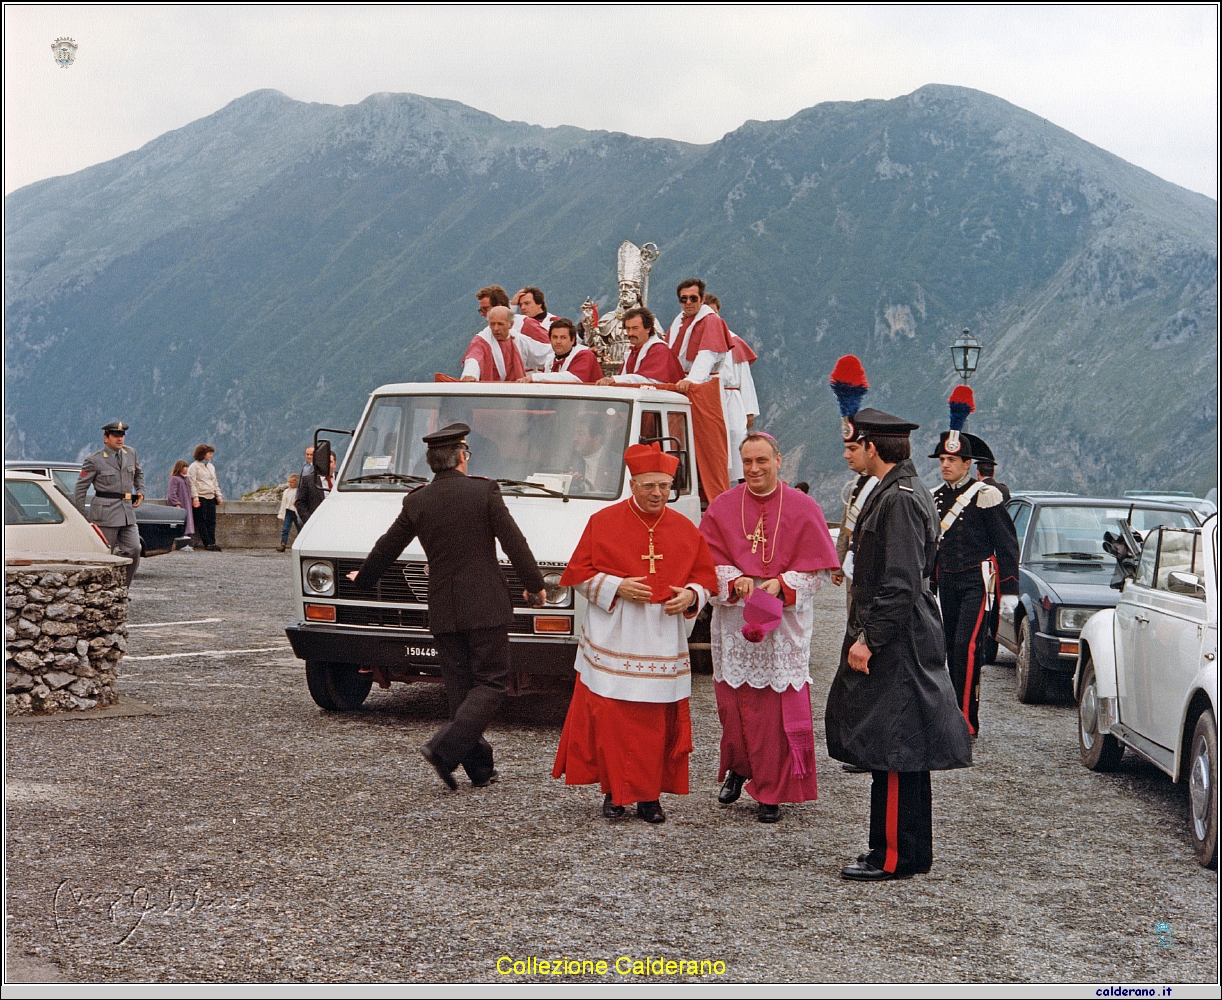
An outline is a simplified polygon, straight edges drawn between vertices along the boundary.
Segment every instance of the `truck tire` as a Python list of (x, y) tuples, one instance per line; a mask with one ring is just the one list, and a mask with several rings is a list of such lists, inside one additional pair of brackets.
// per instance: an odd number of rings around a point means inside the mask
[(372, 686), (373, 678), (372, 673), (360, 673), (357, 665), (319, 661), (306, 661), (306, 675), (308, 688), (313, 699), (319, 707), (329, 711), (353, 711), (363, 704)]
[(1124, 753), (1124, 746), (1111, 733), (1100, 733), (1098, 725), (1098, 703), (1096, 677), (1093, 663), (1088, 659), (1084, 667), (1082, 690), (1078, 706), (1079, 726), (1079, 746), (1082, 762), (1089, 769), (1095, 771), (1112, 771), (1119, 765)]
[(1044, 699), (1046, 675), (1033, 649), (1031, 624), (1029, 616), (1023, 616), (1018, 631), (1018, 647), (1016, 653), (1015, 682), (1015, 691), (1017, 699), (1023, 704), (1038, 704)]
[(1188, 768), (1190, 834), (1197, 859), (1202, 866), (1216, 869), (1217, 861), (1218, 809), (1218, 738), (1216, 721), (1211, 710), (1207, 707), (1197, 719), (1191, 741)]

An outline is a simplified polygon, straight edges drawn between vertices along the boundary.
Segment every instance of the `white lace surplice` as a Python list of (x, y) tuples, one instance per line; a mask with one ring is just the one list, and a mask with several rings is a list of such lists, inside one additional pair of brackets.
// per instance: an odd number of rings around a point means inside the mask
[[(799, 689), (810, 681), (809, 663), (813, 626), (813, 595), (830, 575), (828, 571), (783, 573), (780, 578), (796, 595), (795, 605), (784, 607), (781, 624), (758, 643), (749, 643), (740, 632), (744, 623), (741, 599), (735, 604), (728, 603), (732, 582), (744, 574), (733, 565), (717, 565), (718, 593), (712, 602), (714, 606), (711, 627), (711, 642), (715, 679), (736, 688), (746, 685), (758, 689), (769, 687), (780, 694), (788, 687)], [(756, 578), (756, 586), (764, 579)]]
[[(616, 592), (623, 579), (606, 573), (599, 573), (576, 588), (588, 601), (576, 665), (583, 682), (590, 691), (603, 697), (626, 701), (668, 703), (691, 697), (690, 661), (683, 615), (667, 615), (661, 604), (645, 605), (617, 599)], [(699, 598), (689, 611), (699, 610), (710, 595), (697, 583), (687, 583)]]

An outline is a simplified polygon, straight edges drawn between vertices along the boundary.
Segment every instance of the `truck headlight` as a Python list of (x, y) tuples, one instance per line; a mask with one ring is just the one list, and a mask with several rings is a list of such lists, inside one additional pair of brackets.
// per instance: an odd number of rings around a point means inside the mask
[(545, 593), (545, 604), (551, 606), (561, 606), (566, 605), (570, 602), (571, 588), (561, 586), (560, 581), (563, 574), (554, 572), (544, 575)]
[(1075, 632), (1080, 632), (1087, 622), (1099, 609), (1095, 608), (1062, 607), (1057, 610), (1056, 625), (1058, 631)]
[(334, 569), (330, 561), (317, 560), (308, 562), (303, 565), (303, 581), (306, 592), (321, 595), (333, 595), (335, 588), (335, 580)]

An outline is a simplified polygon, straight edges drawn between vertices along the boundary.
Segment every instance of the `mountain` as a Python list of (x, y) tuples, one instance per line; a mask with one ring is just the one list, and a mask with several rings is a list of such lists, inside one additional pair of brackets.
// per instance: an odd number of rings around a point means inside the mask
[(1218, 436), (1217, 203), (1148, 173), (1001, 99), (974, 90), (932, 85), (895, 100), (820, 104), (781, 122), (750, 122), (709, 146), (507, 122), (451, 101), (384, 93), (345, 107), (296, 102), (275, 91), (258, 91), (116, 160), (20, 189), (5, 198), (5, 443), (8, 454), (70, 459), (100, 445), (100, 425), (117, 416), (128, 421), (154, 491), (164, 485), (171, 463), (203, 440), (217, 447), (217, 468), (231, 496), (294, 470), (314, 426), (353, 426), (372, 387), (456, 370), (467, 339), (481, 325), (472, 293), (483, 284), (540, 285), (553, 311), (576, 318), (584, 296), (615, 304), (615, 248), (625, 238), (659, 244), (650, 303), (669, 322), (677, 279), (700, 274), (725, 303), (724, 317), (761, 355), (754, 368), (766, 426), (784, 443), (789, 477), (809, 479), (827, 504), (846, 478), (827, 376), (839, 354), (858, 353), (873, 384), (867, 403), (919, 420), (913, 454), (926, 456), (946, 418), (945, 399), (955, 381), (949, 346), (965, 326), (984, 343), (970, 428), (990, 441), (1010, 486), (1110, 493), (1127, 488), (1206, 489), (1215, 484)]

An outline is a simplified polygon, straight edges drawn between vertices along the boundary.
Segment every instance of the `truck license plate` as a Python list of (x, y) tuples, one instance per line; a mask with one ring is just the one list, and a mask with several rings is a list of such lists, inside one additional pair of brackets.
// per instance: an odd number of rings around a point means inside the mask
[(412, 661), (417, 661), (421, 660), (430, 661), (436, 661), (438, 654), (436, 649), (433, 645), (417, 644), (405, 645), (405, 655), (407, 660)]

